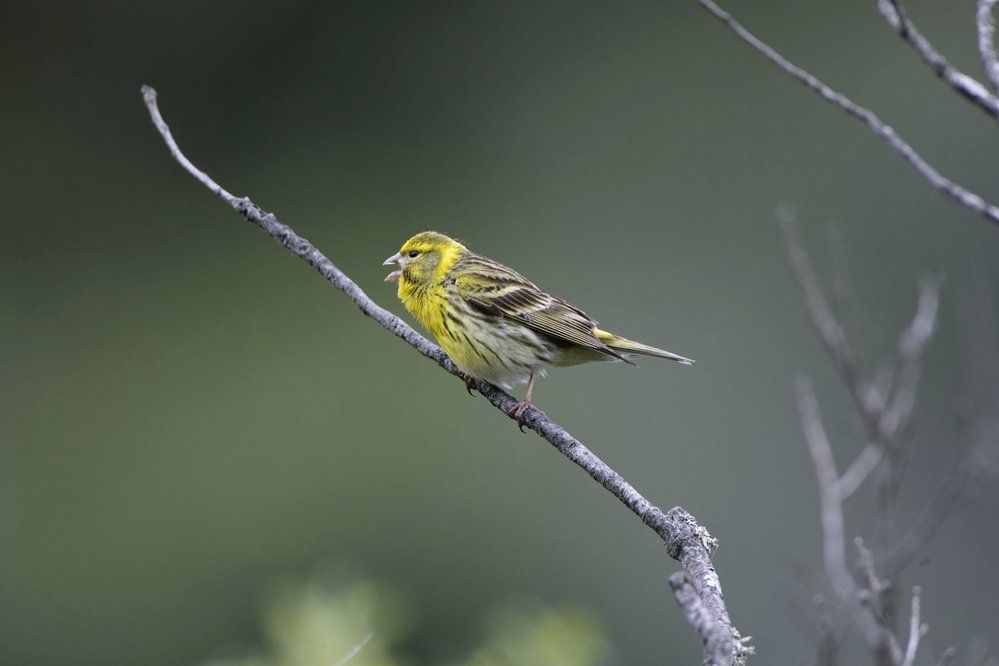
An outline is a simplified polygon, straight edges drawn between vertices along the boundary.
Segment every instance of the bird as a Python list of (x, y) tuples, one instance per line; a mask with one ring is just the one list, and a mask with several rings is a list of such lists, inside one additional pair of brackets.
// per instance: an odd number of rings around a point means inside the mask
[(496, 261), (475, 253), (458, 241), (436, 231), (425, 231), (412, 236), (382, 265), (398, 265), (384, 280), (398, 284), (398, 296), (408, 311), (433, 335), (452, 361), (463, 374), (470, 392), (472, 378), (481, 379), (509, 390), (516, 384), (527, 382), (525, 397), (507, 412), (523, 426), (525, 412), (531, 407), (535, 379), (546, 374), (547, 369), (597, 361), (623, 361), (634, 365), (631, 355), (642, 355), (668, 359), (686, 365), (694, 364), (694, 360), (599, 329), (596, 321), (579, 308), (543, 290), (514, 270)]

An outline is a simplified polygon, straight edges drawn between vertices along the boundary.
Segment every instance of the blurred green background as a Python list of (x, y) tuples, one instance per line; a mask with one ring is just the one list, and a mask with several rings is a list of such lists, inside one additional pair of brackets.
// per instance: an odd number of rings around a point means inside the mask
[[(248, 196), (312, 241), (377, 301), (403, 315), (381, 261), (417, 230), (434, 229), (454, 235), (588, 311), (613, 331), (698, 359), (692, 369), (646, 360), (640, 369), (602, 364), (557, 371), (536, 386), (536, 403), (663, 508), (682, 503), (722, 542), (715, 559), (734, 621), (758, 646), (758, 663), (811, 663), (817, 636), (803, 585), (821, 565), (816, 486), (796, 413), (791, 381), (800, 372), (813, 376), (841, 467), (863, 446), (858, 419), (808, 321), (773, 216), (779, 201), (795, 203), (807, 247), (825, 276), (830, 268), (830, 228), (854, 293), (851, 323), (867, 368), (890, 357), (924, 271), (946, 274), (939, 335), (930, 349), (918, 404), (917, 451), (903, 493), (903, 519), (912, 519), (933, 487), (957, 434), (954, 401), (972, 400), (986, 425), (995, 414), (996, 375), (988, 364), (999, 279), (999, 229), (935, 192), (868, 130), (775, 70), (692, 2), (8, 2), (0, 28), (0, 142), (4, 208), (0, 274), (0, 664), (198, 664), (238, 646), (265, 646), (258, 620), (277, 578), (335, 571), (333, 591), (380, 580), (405, 618), (392, 650), (401, 663), (458, 663), (492, 640), (491, 618), (521, 607), (564, 609), (606, 645), (595, 652), (603, 664), (699, 663), (700, 644), (669, 594), (665, 578), (676, 568), (653, 533), (586, 475), (368, 319), (316, 274), (238, 217), (178, 168), (149, 122), (138, 87), (152, 84), (176, 137), (193, 161), (236, 194)], [(798, 63), (879, 112), (946, 174), (995, 202), (999, 197), (995, 123), (950, 92), (884, 24), (871, 3), (774, 2), (726, 3), (746, 25)], [(924, 585), (925, 664), (947, 647), (995, 638), (999, 624), (995, 482), (985, 478), (901, 583)], [(952, 61), (977, 73), (972, 3), (917, 1), (909, 13)], [(848, 504), (849, 534), (868, 534), (870, 497), (862, 492)]]

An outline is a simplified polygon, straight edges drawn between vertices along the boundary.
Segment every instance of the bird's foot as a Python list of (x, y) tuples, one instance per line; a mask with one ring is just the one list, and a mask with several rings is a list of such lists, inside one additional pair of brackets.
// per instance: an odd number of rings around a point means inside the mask
[(466, 373), (460, 372), (459, 375), (464, 382), (469, 395), (473, 395), (472, 390), (477, 387), (475, 386), (476, 379)]
[(533, 404), (528, 400), (524, 400), (517, 403), (508, 411), (508, 415), (516, 421), (517, 421), (519, 429), (523, 432), (523, 429), (526, 424), (524, 417), (524, 413), (529, 409), (533, 407)]

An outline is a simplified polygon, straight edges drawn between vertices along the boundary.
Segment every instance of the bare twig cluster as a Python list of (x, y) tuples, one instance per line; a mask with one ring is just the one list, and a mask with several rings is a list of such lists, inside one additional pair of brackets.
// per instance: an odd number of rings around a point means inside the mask
[[(713, 16), (731, 29), (734, 33), (784, 72), (829, 102), (865, 124), (896, 151), (934, 187), (964, 206), (976, 212), (992, 222), (999, 223), (999, 207), (943, 175), (922, 156), (889, 125), (870, 109), (858, 104), (842, 93), (832, 88), (811, 73), (796, 65), (743, 26), (712, 0), (698, 0), (699, 4)], [(900, 0), (877, 0), (878, 7), (889, 26), (910, 44), (928, 66), (957, 93), (999, 121), (999, 96), (972, 77), (962, 72), (948, 62), (916, 28), (903, 11)], [(987, 78), (992, 86), (999, 92), (999, 73), (993, 39), (994, 29), (992, 9), (997, 0), (979, 0), (977, 18), (979, 50)]]
[[(710, 558), (718, 542), (681, 506), (664, 511), (650, 502), (622, 477), (558, 424), (552, 421), (542, 412), (532, 407), (522, 415), (523, 424), (533, 430), (615, 496), (663, 539), (668, 555), (682, 564), (682, 579), (670, 579), (675, 598), (700, 635), (705, 647), (703, 664), (714, 666), (726, 666), (743, 662), (752, 651), (732, 624), (725, 604), (719, 579)], [(441, 348), (429, 341), (398, 317), (378, 305), (354, 282), (307, 240), (279, 221), (274, 214), (261, 210), (249, 198), (235, 196), (190, 162), (180, 149), (159, 110), (156, 91), (148, 86), (143, 86), (142, 95), (151, 118), (174, 158), (185, 170), (234, 209), (320, 273), (330, 284), (346, 294), (365, 314), (451, 374), (466, 381)], [(472, 386), (503, 413), (509, 413), (517, 400), (497, 387), (480, 380), (472, 380)]]
[[(914, 522), (903, 530), (898, 523), (897, 505), (900, 486), (912, 449), (911, 426), (923, 355), (936, 327), (940, 280), (930, 275), (921, 279), (915, 316), (900, 336), (894, 362), (873, 374), (865, 373), (844, 326), (842, 308), (831, 308), (801, 243), (790, 210), (779, 211), (791, 262), (803, 291), (811, 319), (851, 396), (866, 433), (866, 446), (840, 475), (810, 381), (803, 377), (796, 382), (798, 407), (819, 487), (824, 569), (833, 603), (819, 602), (825, 611), (818, 664), (836, 664), (845, 634), (851, 627), (859, 628), (879, 665), (911, 666), (927, 627), (921, 620), (921, 588), (912, 588), (908, 610), (908, 638), (902, 641), (899, 630), (900, 598), (898, 579), (943, 522), (968, 482), (969, 469), (985, 460), (964, 437), (958, 443), (954, 461)], [(879, 116), (801, 68), (744, 27), (712, 0), (698, 0), (701, 6), (782, 71), (852, 117), (859, 120), (897, 152), (933, 187), (992, 222), (999, 222), (999, 207), (943, 175)], [(996, 50), (994, 10), (998, 0), (976, 0), (977, 43), (985, 84), (952, 65), (909, 19), (900, 0), (874, 0), (879, 12), (891, 29), (916, 52), (922, 61), (953, 91), (991, 117), (999, 121), (999, 57)], [(870, 549), (859, 538), (853, 540), (859, 574), (850, 571), (843, 503), (865, 484), (873, 489), (875, 509), (875, 542)], [(938, 658), (941, 665), (953, 658), (957, 652), (951, 647)], [(842, 280), (834, 281), (833, 297), (840, 297)]]
[[(956, 456), (916, 520), (904, 530), (899, 529), (898, 492), (913, 449), (912, 422), (924, 355), (936, 327), (941, 279), (926, 275), (921, 281), (913, 320), (899, 335), (894, 361), (872, 376), (865, 373), (849, 334), (830, 304), (801, 242), (792, 211), (783, 207), (778, 213), (787, 244), (790, 261), (803, 292), (809, 316), (847, 388), (864, 427), (866, 446), (840, 475), (810, 379), (800, 376), (795, 387), (800, 418), (818, 483), (823, 544), (823, 566), (833, 603), (822, 606), (829, 616), (825, 619), (818, 664), (835, 664), (846, 633), (854, 626), (862, 633), (878, 664), (885, 666), (912, 666), (927, 625), (921, 621), (920, 587), (914, 587), (910, 595), (907, 636), (904, 641), (899, 628), (900, 602), (899, 578), (947, 517), (965, 484), (969, 449), (965, 448)], [(844, 503), (865, 484), (873, 489), (875, 546), (871, 549), (859, 537), (852, 540), (857, 573), (851, 571), (847, 532), (844, 520)]]

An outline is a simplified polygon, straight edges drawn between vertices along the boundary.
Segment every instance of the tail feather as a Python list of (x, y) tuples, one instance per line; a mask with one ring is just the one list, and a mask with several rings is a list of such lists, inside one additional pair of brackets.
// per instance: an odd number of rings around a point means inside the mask
[(594, 335), (611, 349), (618, 352), (639, 354), (672, 360), (684, 365), (690, 365), (694, 363), (694, 360), (660, 349), (624, 338), (611, 333), (594, 328)]

